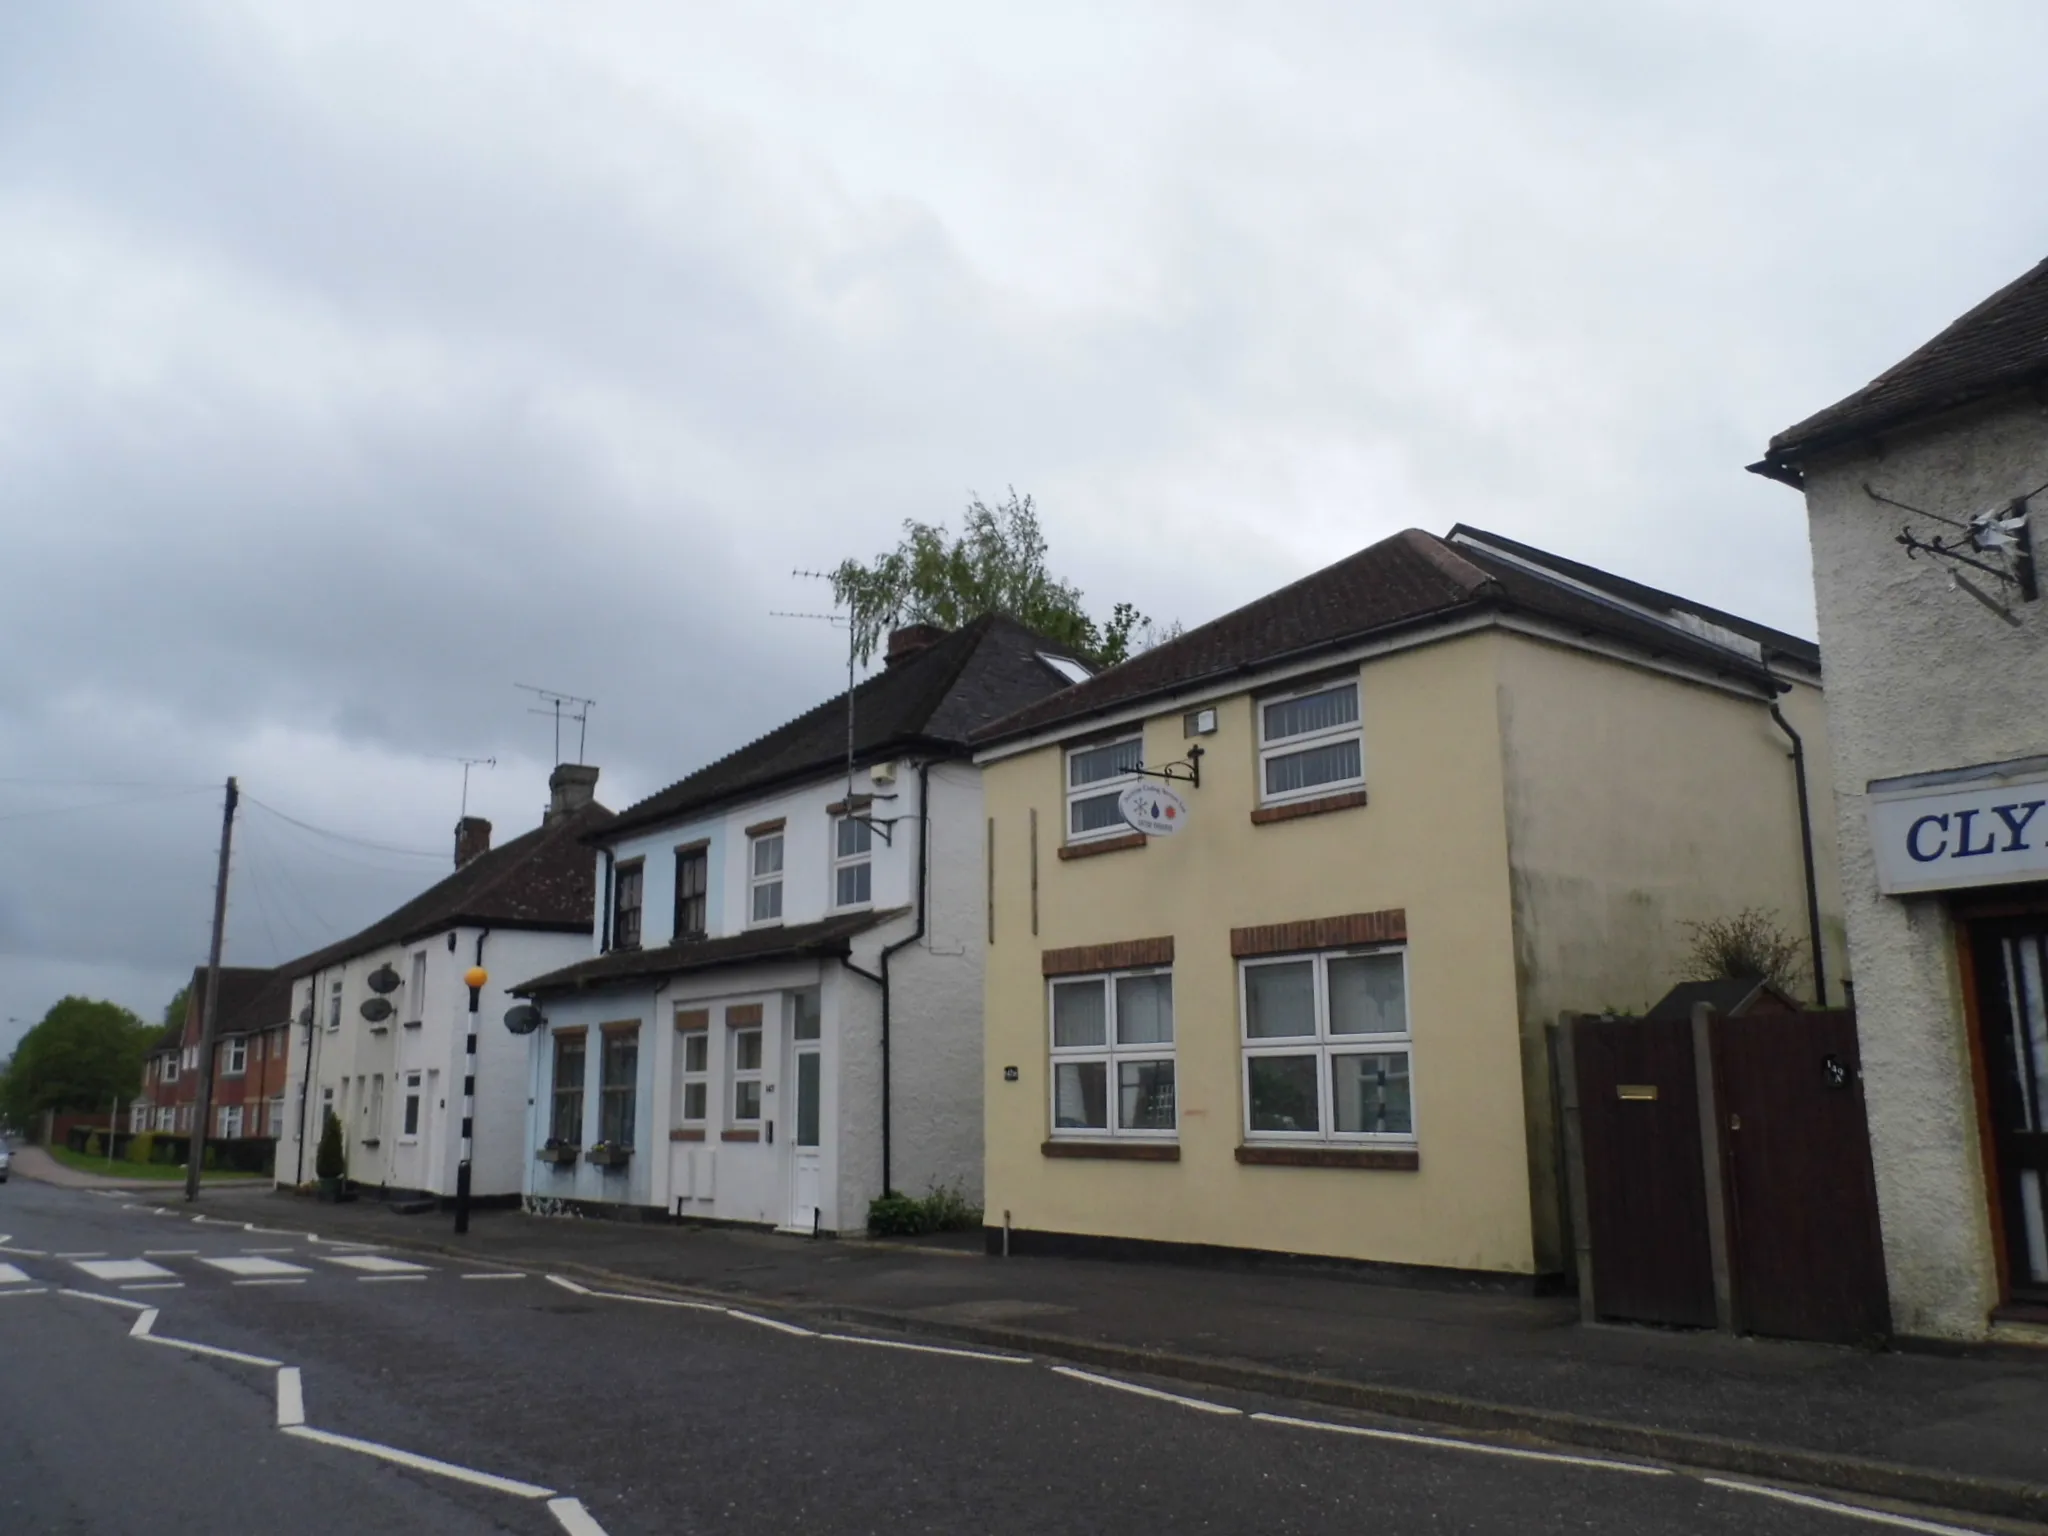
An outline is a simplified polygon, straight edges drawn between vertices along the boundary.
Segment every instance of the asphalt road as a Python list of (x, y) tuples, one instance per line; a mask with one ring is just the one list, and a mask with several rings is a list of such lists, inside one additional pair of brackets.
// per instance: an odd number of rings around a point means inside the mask
[[(1123, 1378), (1121, 1386), (1050, 1362), (994, 1359), (894, 1340), (805, 1333), (782, 1319), (569, 1288), (538, 1274), (492, 1271), (147, 1210), (129, 1198), (13, 1182), (0, 1187), (0, 1532), (155, 1536), (238, 1531), (442, 1533), (842, 1533), (1319, 1532), (1761, 1536), (1885, 1530), (1864, 1516), (1597, 1458), (1543, 1459), (1321, 1409)], [(438, 1464), (400, 1465), (394, 1451)]]

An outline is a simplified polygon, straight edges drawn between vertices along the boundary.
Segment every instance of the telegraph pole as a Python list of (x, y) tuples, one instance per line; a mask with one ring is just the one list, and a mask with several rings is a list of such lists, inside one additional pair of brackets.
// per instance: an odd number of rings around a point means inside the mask
[(216, 1029), (218, 1017), (220, 963), (223, 943), (233, 821), (239, 797), (236, 779), (231, 775), (226, 782), (223, 819), (205, 994), (203, 1005), (194, 1123), (188, 1145), (185, 1200), (195, 1202), (199, 1194), (204, 1147), (211, 1104)]

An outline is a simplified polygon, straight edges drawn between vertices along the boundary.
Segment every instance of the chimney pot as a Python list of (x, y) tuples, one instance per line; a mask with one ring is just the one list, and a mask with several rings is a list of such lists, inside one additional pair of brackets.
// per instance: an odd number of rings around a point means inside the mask
[(465, 816), (458, 822), (455, 832), (455, 865), (458, 869), (490, 850), (492, 824), (486, 818)]
[(885, 665), (891, 668), (947, 636), (949, 631), (939, 625), (920, 623), (897, 628), (891, 631), (885, 655)]
[(550, 803), (544, 818), (544, 826), (582, 809), (593, 803), (595, 787), (600, 773), (599, 767), (580, 764), (561, 764), (556, 767), (549, 779)]

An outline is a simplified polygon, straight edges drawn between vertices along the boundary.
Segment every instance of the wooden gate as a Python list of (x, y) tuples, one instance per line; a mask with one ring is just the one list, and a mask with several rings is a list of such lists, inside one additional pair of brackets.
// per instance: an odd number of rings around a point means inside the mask
[(1591, 1251), (1594, 1314), (1602, 1319), (1713, 1327), (1717, 1320), (1691, 1024), (1583, 1017), (1574, 1021), (1571, 1044), (1584, 1172), (1584, 1214)]
[(1888, 1332), (1888, 1304), (1853, 1013), (1808, 1011), (1723, 1019), (1704, 1011), (1692, 1022), (1579, 1017), (1569, 1021), (1561, 1066), (1568, 1066), (1567, 1141), (1583, 1290), (1591, 1291), (1590, 1317), (1732, 1329), (1781, 1337), (1846, 1342), (1873, 1340)]
[(1889, 1309), (1853, 1012), (1833, 1011), (1712, 1020), (1711, 1033), (1716, 1067), (1719, 1135), (1728, 1205), (1729, 1262), (1737, 1319), (1745, 1331), (1781, 1337), (1843, 1342), (1874, 1340), (1889, 1332)]

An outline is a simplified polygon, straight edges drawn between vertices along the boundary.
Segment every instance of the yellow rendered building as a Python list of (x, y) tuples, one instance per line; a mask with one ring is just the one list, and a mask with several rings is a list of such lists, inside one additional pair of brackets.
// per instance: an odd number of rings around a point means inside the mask
[(1819, 950), (1818, 990), (1842, 1002), (1841, 919), (1831, 814), (1802, 815), (1801, 777), (1818, 797), (1831, 782), (1814, 644), (1463, 526), (1446, 536), (1402, 533), (991, 726), (977, 739), (989, 822), (985, 1023), (986, 1193), (990, 1244), (1014, 1251), (1280, 1253), (1439, 1274), (1534, 1278), (1564, 1269), (1566, 1240), (1546, 1026), (1563, 1010), (1642, 1009), (1677, 980), (1693, 922), (1764, 908)]

